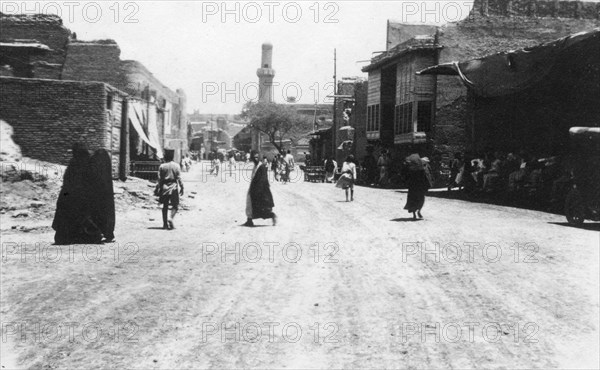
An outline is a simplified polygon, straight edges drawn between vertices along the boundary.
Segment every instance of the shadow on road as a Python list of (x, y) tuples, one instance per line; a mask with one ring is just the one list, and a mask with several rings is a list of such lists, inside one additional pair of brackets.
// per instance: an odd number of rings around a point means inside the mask
[(568, 227), (586, 230), (596, 231), (600, 231), (600, 223), (585, 223), (581, 225), (576, 225), (570, 224), (567, 222), (549, 222), (549, 224), (553, 224), (555, 225)]
[(404, 218), (398, 218), (390, 220), (390, 221), (395, 222), (409, 222), (422, 221), (425, 219), (415, 219), (412, 217), (408, 217)]

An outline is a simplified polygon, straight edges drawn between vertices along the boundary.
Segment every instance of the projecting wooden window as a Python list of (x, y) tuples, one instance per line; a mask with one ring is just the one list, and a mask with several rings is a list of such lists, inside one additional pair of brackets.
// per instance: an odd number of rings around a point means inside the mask
[(404, 104), (395, 106), (395, 134), (400, 134), (409, 133), (413, 131), (412, 126), (412, 103), (408, 103)]
[(401, 110), (400, 105), (396, 105), (395, 107), (394, 114), (394, 134), (399, 134), (401, 130), (400, 129), (400, 120)]
[(367, 107), (367, 131), (379, 131), (380, 125), (380, 106), (379, 104), (375, 104)]
[(379, 131), (380, 129), (380, 105), (378, 104), (376, 105), (375, 106), (375, 126), (374, 131)]
[(433, 103), (430, 101), (418, 101), (417, 122), (417, 131), (422, 132), (428, 132), (431, 130), (432, 122), (432, 117)]

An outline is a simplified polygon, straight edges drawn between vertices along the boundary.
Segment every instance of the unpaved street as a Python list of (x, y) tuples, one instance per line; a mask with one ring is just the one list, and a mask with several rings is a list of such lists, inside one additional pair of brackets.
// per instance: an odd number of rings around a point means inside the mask
[(280, 222), (273, 228), (270, 220), (256, 220), (257, 228), (242, 227), (248, 182), (241, 176), (206, 176), (200, 164), (184, 175), (186, 210), (177, 215), (175, 231), (161, 230), (160, 211), (142, 209), (117, 215), (117, 243), (98, 246), (47, 247), (53, 233), (3, 233), (2, 290), (2, 368), (75, 368), (411, 368), (598, 368), (599, 328), (599, 229), (566, 227), (564, 217), (538, 212), (428, 197), (423, 212), (426, 220), (413, 222), (404, 210), (405, 192), (357, 187), (355, 201), (346, 203), (343, 192), (332, 185), (298, 182), (271, 185)]

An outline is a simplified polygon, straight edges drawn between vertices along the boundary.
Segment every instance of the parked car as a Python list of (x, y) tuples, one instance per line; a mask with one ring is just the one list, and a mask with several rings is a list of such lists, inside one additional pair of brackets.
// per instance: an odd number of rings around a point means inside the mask
[(574, 127), (569, 130), (573, 154), (575, 159), (572, 174), (572, 185), (565, 202), (565, 214), (569, 223), (577, 225), (581, 224), (586, 220), (600, 221), (600, 127)]

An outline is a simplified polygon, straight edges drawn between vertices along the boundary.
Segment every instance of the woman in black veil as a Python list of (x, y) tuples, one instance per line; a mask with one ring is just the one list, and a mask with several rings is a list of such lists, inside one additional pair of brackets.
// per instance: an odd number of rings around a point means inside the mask
[(55, 243), (60, 245), (78, 243), (100, 243), (102, 235), (99, 229), (92, 219), (92, 190), (93, 172), (90, 165), (90, 157), (89, 152), (84, 144), (80, 143), (75, 143), (72, 148), (72, 153), (73, 157), (70, 161), (64, 175), (62, 188), (58, 198), (56, 211), (52, 226), (55, 231)]
[(115, 217), (115, 207), (113, 186), (112, 177), (112, 165), (109, 153), (104, 149), (97, 149), (91, 159), (92, 179), (92, 191), (91, 195), (92, 199), (92, 219), (103, 234), (105, 242), (110, 242), (114, 240)]

